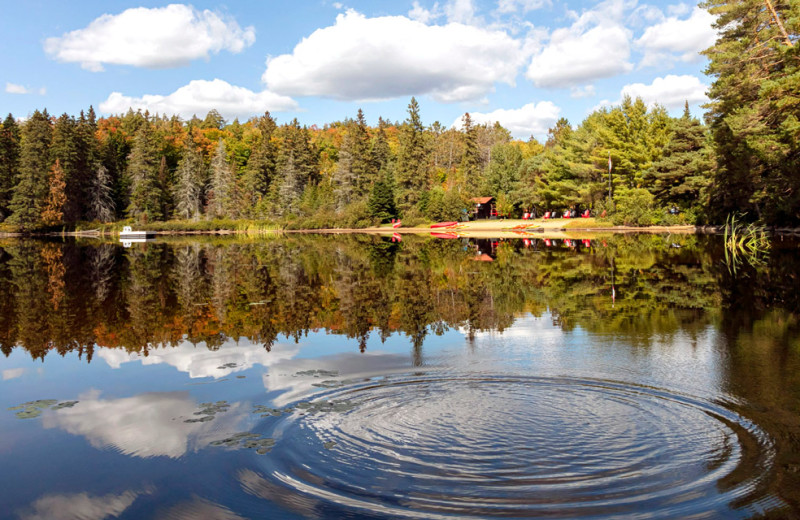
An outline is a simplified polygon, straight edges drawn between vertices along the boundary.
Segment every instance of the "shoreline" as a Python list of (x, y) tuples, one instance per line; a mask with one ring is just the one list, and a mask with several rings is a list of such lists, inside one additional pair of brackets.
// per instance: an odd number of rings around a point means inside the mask
[[(531, 238), (535, 237), (556, 238), (578, 238), (582, 235), (615, 234), (722, 234), (722, 226), (697, 226), (691, 225), (669, 226), (649, 226), (645, 227), (601, 225), (593, 218), (585, 219), (524, 220), (520, 219), (471, 221), (458, 223), (454, 228), (432, 228), (428, 225), (424, 226), (392, 228), (390, 224), (378, 227), (356, 228), (300, 229), (296, 230), (286, 229), (265, 230), (256, 233), (243, 229), (167, 230), (151, 230), (158, 236), (225, 235), (280, 234), (284, 233), (311, 234), (366, 234), (389, 235), (446, 233), (468, 238)], [(120, 231), (98, 230), (36, 233), (0, 232), (0, 238), (34, 238), (75, 237), (92, 238), (117, 237)], [(800, 228), (775, 228), (766, 230), (775, 236), (800, 235)]]

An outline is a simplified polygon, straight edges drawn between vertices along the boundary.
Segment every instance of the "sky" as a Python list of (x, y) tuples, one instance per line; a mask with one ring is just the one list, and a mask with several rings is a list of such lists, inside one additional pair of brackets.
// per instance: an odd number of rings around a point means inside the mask
[(614, 105), (626, 94), (665, 106), (674, 115), (680, 115), (686, 100), (699, 117), (711, 79), (703, 74), (708, 62), (699, 52), (714, 43), (713, 17), (694, 3), (628, 0), (585, 1), (525, 0), (299, 1), (200, 1), (172, 4), (147, 0), (127, 1), (2, 0), (0, 27), (0, 112), (24, 119), (37, 109), (76, 115), (91, 105), (101, 115), (121, 114), (132, 108), (189, 118), (216, 109), (229, 121), (237, 117), (242, 121), (268, 110), (281, 123), (296, 118), (304, 125), (320, 125), (354, 117), (359, 107), (373, 126), (380, 116), (391, 121), (405, 120), (410, 97), (418, 98), (423, 124), (458, 125), (466, 111), (478, 122), (501, 122), (516, 138), (543, 137), (560, 116), (577, 125), (597, 107)]

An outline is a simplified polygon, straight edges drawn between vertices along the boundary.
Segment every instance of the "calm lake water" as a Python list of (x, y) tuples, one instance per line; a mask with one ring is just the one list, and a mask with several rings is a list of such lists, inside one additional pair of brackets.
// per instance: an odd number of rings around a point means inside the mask
[(162, 239), (128, 248), (101, 242), (0, 241), (0, 518), (158, 519), (551, 517), (556, 518), (783, 518), (800, 516), (800, 274), (797, 243), (777, 240), (769, 255), (754, 264), (726, 265), (720, 237), (614, 236), (589, 240), (452, 240), (407, 236), (399, 243), (377, 236), (303, 236), (257, 239)]

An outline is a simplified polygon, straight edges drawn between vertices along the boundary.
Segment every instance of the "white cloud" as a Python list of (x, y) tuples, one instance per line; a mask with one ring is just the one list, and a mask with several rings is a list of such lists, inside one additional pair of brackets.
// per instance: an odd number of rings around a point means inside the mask
[(199, 11), (188, 5), (172, 4), (161, 8), (130, 8), (117, 15), (104, 14), (90, 23), (87, 27), (44, 40), (44, 50), (53, 58), (62, 62), (79, 62), (83, 68), (93, 71), (103, 71), (103, 64), (114, 64), (153, 68), (167, 68), (185, 65), (192, 60), (206, 58), (223, 50), (238, 53), (255, 42), (255, 31), (252, 26), (243, 29), (232, 18), (207, 10)]
[(5, 88), (5, 93), (16, 94), (27, 94), (31, 91), (25, 87), (25, 86), (7, 82)]
[(194, 80), (169, 95), (145, 95), (141, 97), (126, 96), (119, 92), (114, 92), (99, 106), (102, 113), (125, 113), (129, 108), (147, 110), (164, 114), (177, 114), (187, 119), (194, 114), (202, 115), (214, 108), (227, 118), (239, 117), (243, 118), (260, 114), (267, 110), (275, 112), (297, 110), (297, 102), (288, 97), (282, 96), (269, 91), (255, 92), (245, 88), (232, 85), (220, 79), (211, 80)]
[(429, 26), (402, 16), (369, 18), (352, 10), (337, 16), (335, 25), (317, 30), (298, 44), (292, 53), (269, 59), (262, 79), (273, 92), (295, 96), (319, 96), (343, 100), (369, 100), (388, 99), (403, 96), (429, 94), (440, 102), (453, 102), (478, 99), (493, 90), (495, 83), (502, 82), (512, 85), (522, 59), (521, 44), (506, 33), (455, 23), (439, 26)]
[(664, 77), (658, 77), (649, 85), (638, 83), (625, 85), (621, 91), (621, 96), (629, 95), (633, 98), (640, 97), (649, 105), (659, 104), (669, 109), (681, 108), (687, 100), (691, 104), (704, 102), (708, 100), (706, 93), (709, 87), (702, 83), (699, 78), (689, 75), (668, 75)]
[[(474, 112), (469, 114), (475, 123), (487, 123), (492, 124), (498, 122), (510, 131), (515, 138), (526, 139), (532, 135), (537, 136), (545, 135), (549, 129), (555, 124), (559, 117), (560, 108), (548, 100), (536, 104), (530, 103), (518, 109), (500, 109), (487, 113)], [(462, 128), (462, 117), (454, 122), (453, 127)]]
[(215, 379), (225, 377), (235, 373), (247, 370), (257, 365), (266, 366), (293, 358), (299, 351), (299, 346), (295, 344), (275, 344), (270, 352), (262, 348), (256, 348), (250, 343), (236, 344), (233, 340), (229, 340), (217, 350), (208, 350), (203, 344), (195, 346), (185, 340), (175, 347), (150, 350), (147, 356), (126, 352), (120, 349), (102, 349), (96, 354), (112, 368), (117, 369), (126, 363), (139, 361), (144, 365), (153, 365), (166, 364), (174, 367), (179, 371), (189, 374), (190, 378), (214, 377)]
[(580, 99), (585, 98), (592, 97), (596, 95), (596, 88), (592, 85), (588, 85), (584, 87), (572, 87), (570, 90), (570, 97), (576, 99)]
[(31, 504), (29, 511), (19, 516), (23, 520), (47, 520), (55, 518), (70, 518), (86, 520), (100, 520), (111, 517), (119, 517), (142, 493), (131, 491), (127, 491), (118, 495), (110, 494), (102, 496), (93, 496), (86, 493), (51, 495), (44, 495)]
[(520, 10), (524, 13), (541, 8), (548, 5), (551, 5), (551, 0), (499, 0), (497, 11), (500, 13), (511, 13)]
[(2, 380), (9, 380), (21, 377), (25, 373), (26, 369), (24, 368), (15, 368), (13, 369), (7, 369), (2, 371)]
[(675, 17), (670, 17), (660, 23), (647, 28), (643, 34), (636, 42), (637, 46), (643, 49), (644, 56), (639, 66), (662, 65), (664, 61), (670, 62), (676, 58), (685, 62), (698, 61), (701, 57), (698, 53), (713, 45), (717, 37), (716, 31), (712, 26), (716, 18), (706, 10), (696, 6), (688, 19), (682, 20)]
[(417, 0), (413, 1), (412, 9), (408, 13), (408, 17), (413, 20), (418, 21), (423, 24), (427, 24), (439, 18), (441, 14), (438, 3), (435, 3), (432, 9), (427, 9), (421, 6)]
[(595, 9), (582, 13), (570, 27), (557, 29), (553, 32), (547, 45), (533, 56), (527, 71), (526, 75), (537, 87), (558, 88), (587, 84), (597, 79), (609, 77), (630, 71), (633, 67), (629, 61), (631, 32), (623, 25), (624, 13), (629, 6), (620, 0), (610, 0), (599, 4)]
[(43, 416), (42, 423), (45, 428), (59, 428), (71, 434), (84, 436), (95, 448), (113, 448), (124, 454), (144, 458), (158, 456), (178, 458), (191, 449), (196, 450), (204, 447), (214, 440), (220, 438), (220, 432), (233, 429), (250, 415), (240, 404), (234, 404), (227, 412), (219, 412), (212, 422), (186, 423), (185, 419), (196, 419), (199, 406), (186, 392), (152, 393), (117, 399), (103, 399), (96, 392), (79, 397), (80, 402), (71, 408), (65, 408)]
[(472, 24), (478, 22), (475, 13), (475, 7), (472, 0), (450, 0), (445, 6), (444, 11), (449, 23)]

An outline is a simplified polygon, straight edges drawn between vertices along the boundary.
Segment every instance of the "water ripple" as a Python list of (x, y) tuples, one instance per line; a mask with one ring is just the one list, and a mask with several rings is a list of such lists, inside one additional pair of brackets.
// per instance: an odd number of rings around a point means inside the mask
[(326, 511), (413, 517), (480, 516), (598, 517), (636, 515), (653, 518), (720, 514), (747, 516), (741, 506), (759, 494), (775, 457), (770, 439), (761, 429), (722, 404), (658, 389), (610, 381), (564, 378), (496, 377), (445, 377), (412, 375), (347, 386), (325, 392), (318, 399), (349, 402), (352, 406), (342, 413), (294, 415), (282, 420), (275, 433), (279, 445), (270, 457), (257, 461), (269, 478), (282, 490), (317, 499)]

